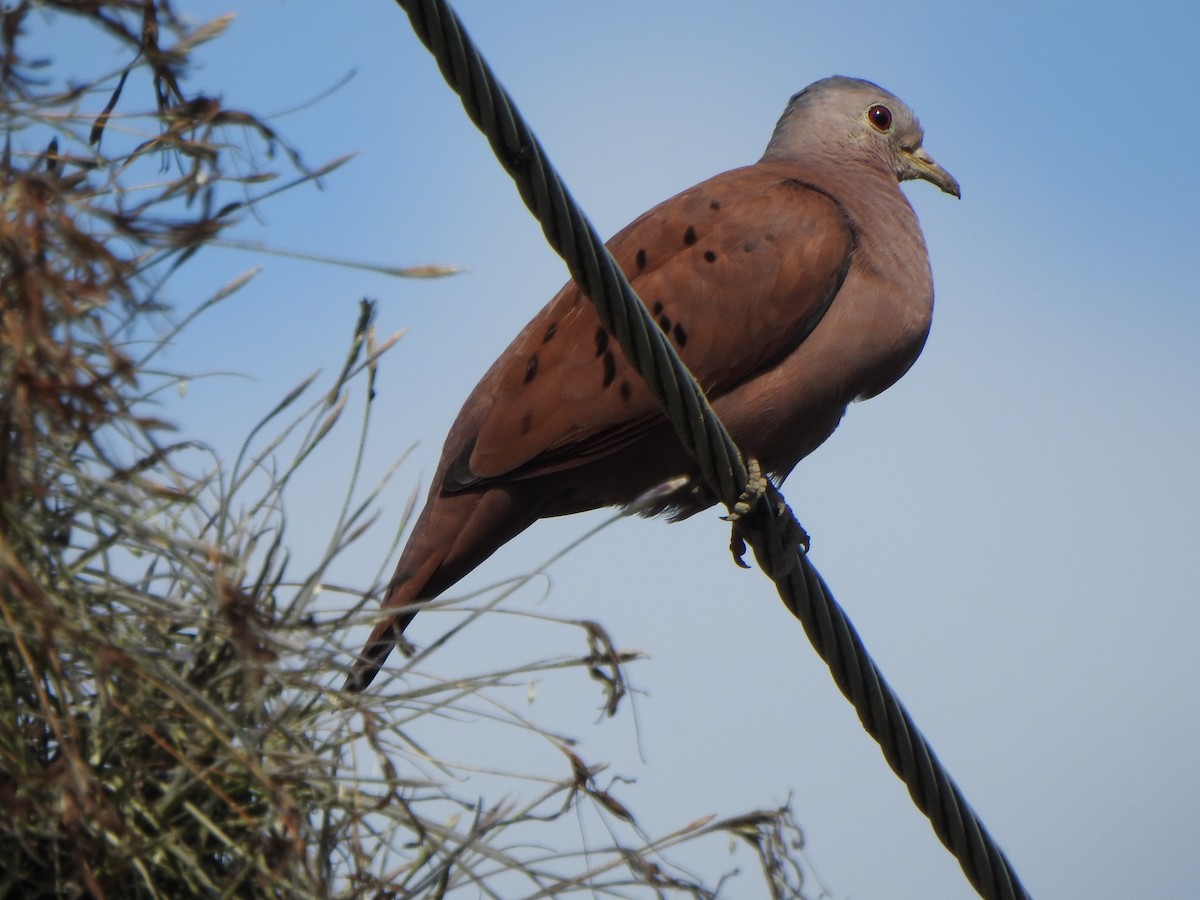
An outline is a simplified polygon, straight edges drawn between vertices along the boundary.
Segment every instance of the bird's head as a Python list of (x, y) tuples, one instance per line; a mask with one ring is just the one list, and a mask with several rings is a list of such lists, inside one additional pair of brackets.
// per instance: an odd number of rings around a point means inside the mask
[(924, 132), (916, 116), (908, 106), (893, 94), (868, 81), (840, 76), (834, 76), (814, 83), (792, 97), (777, 125), (763, 160), (809, 159), (817, 154), (835, 159), (865, 158), (878, 161), (894, 173), (898, 181), (922, 179), (957, 197), (961, 196), (958, 182), (923, 149)]

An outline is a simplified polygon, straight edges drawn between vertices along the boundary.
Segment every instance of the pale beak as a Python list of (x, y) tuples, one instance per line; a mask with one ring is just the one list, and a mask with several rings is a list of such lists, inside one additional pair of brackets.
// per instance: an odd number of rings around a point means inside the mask
[(948, 172), (932, 159), (923, 148), (902, 151), (908, 167), (901, 180), (917, 179), (924, 180), (936, 186), (945, 192), (961, 199), (961, 192), (958, 182)]

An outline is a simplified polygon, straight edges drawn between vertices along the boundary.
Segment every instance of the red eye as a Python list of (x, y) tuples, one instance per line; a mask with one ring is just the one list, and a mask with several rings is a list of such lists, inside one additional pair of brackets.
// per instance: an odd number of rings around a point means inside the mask
[(887, 107), (880, 105), (873, 105), (867, 112), (867, 116), (872, 125), (881, 132), (885, 132), (892, 126), (892, 114)]

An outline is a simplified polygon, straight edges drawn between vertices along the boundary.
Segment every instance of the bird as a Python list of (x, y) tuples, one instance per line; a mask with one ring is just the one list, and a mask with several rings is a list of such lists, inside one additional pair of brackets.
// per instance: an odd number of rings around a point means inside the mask
[[(924, 131), (912, 110), (895, 95), (866, 80), (833, 75), (791, 96), (758, 162), (713, 176), (652, 208), (616, 234), (606, 246), (697, 382), (743, 454), (778, 484), (835, 430), (850, 403), (876, 396), (896, 382), (915, 362), (929, 334), (933, 308), (933, 281), (924, 235), (900, 182), (921, 179), (960, 199), (960, 185), (923, 147)], [(569, 281), (512, 341), (469, 395), (448, 433), (422, 512), (417, 517), (382, 600), (383, 616), (350, 669), (345, 689), (358, 692), (369, 686), (415, 614), (409, 605), (435, 599), (537, 520), (608, 506), (679, 520), (714, 504), (691, 461), (647, 389), (576, 284)]]

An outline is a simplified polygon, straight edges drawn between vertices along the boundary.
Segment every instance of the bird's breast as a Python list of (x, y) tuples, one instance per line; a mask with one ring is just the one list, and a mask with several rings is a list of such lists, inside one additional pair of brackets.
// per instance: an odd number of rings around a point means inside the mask
[(900, 195), (901, 206), (883, 214), (853, 219), (858, 237), (851, 266), (835, 298), (816, 327), (794, 351), (772, 368), (713, 404), (742, 448), (764, 462), (771, 471), (785, 473), (829, 437), (851, 402), (875, 396), (894, 384), (915, 362), (929, 333), (933, 306), (933, 287), (925, 246), (915, 215)]

